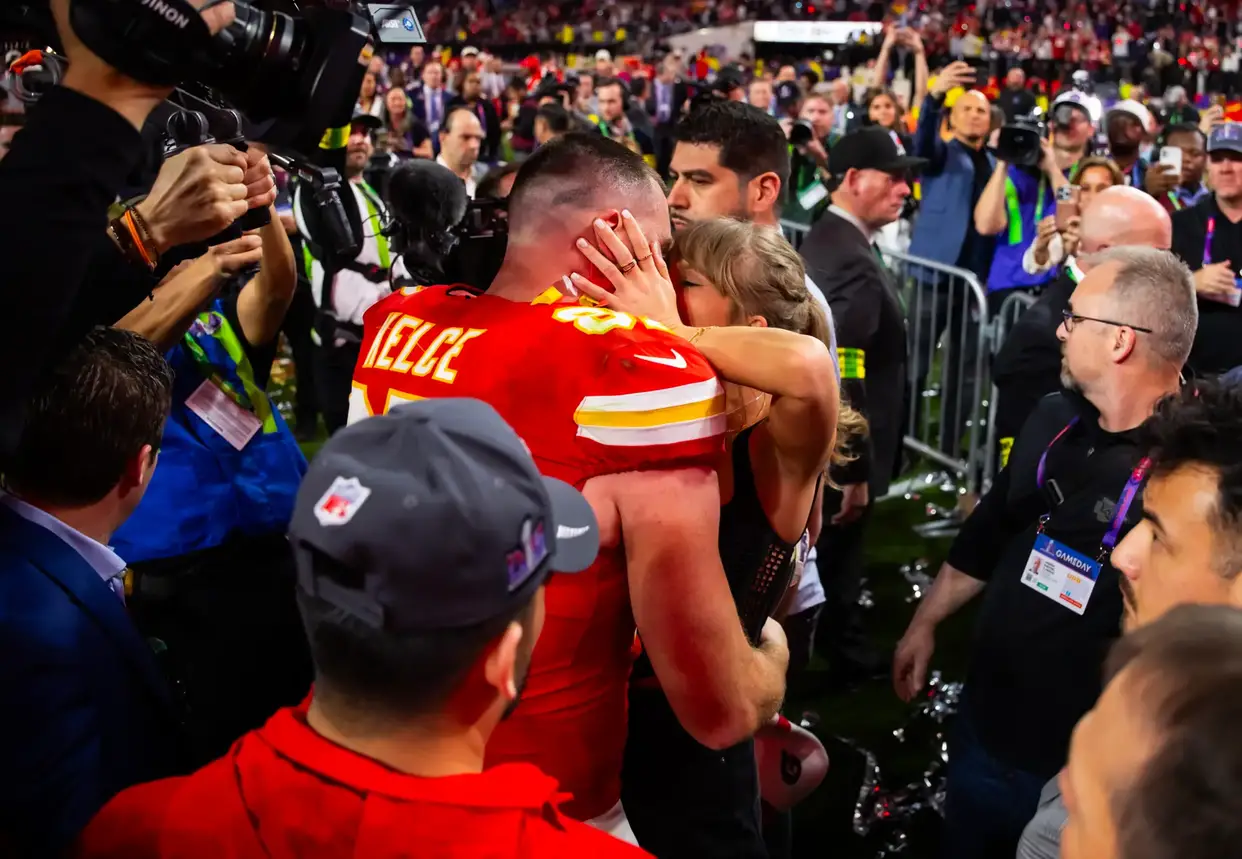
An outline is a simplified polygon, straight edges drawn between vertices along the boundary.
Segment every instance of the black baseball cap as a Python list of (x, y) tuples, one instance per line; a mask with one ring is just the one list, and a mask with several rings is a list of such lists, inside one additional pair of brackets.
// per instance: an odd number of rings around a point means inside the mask
[(871, 126), (847, 134), (830, 148), (828, 169), (833, 177), (841, 177), (850, 169), (868, 169), (891, 173), (896, 173), (920, 169), (927, 163), (925, 159), (908, 155), (894, 133), (877, 126)]
[(355, 126), (363, 128), (369, 131), (377, 130), (383, 126), (383, 121), (378, 117), (370, 113), (357, 112), (353, 117), (351, 121), (351, 127)]
[[(289, 532), (296, 560), (299, 587), (369, 625), (393, 632), (422, 632), (472, 626), (519, 611), (553, 572), (574, 573), (590, 567), (599, 552), (597, 520), (585, 498), (566, 482), (541, 476), (525, 444), (490, 405), (475, 399), (426, 399), (397, 406), (385, 415), (367, 418), (336, 433), (314, 458), (299, 490)], [(334, 565), (313, 564), (315, 552), (328, 557)]]

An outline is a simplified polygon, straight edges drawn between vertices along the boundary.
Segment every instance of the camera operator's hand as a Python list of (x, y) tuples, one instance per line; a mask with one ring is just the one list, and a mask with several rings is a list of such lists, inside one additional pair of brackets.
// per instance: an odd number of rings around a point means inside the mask
[(959, 60), (951, 63), (939, 73), (929, 90), (932, 95), (939, 99), (943, 99), (948, 92), (957, 87), (970, 88), (976, 83), (976, 71), (965, 61)]
[(821, 141), (813, 137), (808, 143), (799, 148), (803, 153), (812, 157), (818, 166), (822, 168), (826, 168), (828, 163), (828, 154)]
[(1154, 163), (1149, 166), (1145, 176), (1144, 186), (1147, 193), (1158, 199), (1163, 197), (1177, 186), (1181, 179), (1181, 174), (1168, 164)]
[[(259, 166), (252, 167), (245, 154), (226, 144), (209, 144), (190, 148), (165, 161), (147, 198), (136, 207), (148, 225), (160, 254), (178, 245), (202, 241), (220, 232), (251, 209), (249, 181), (255, 182), (257, 192), (262, 183), (258, 174)], [(261, 165), (270, 173), (266, 156), (262, 155)], [(274, 187), (270, 196), (274, 200)]]
[[(83, 44), (72, 29), (69, 12), (70, 0), (51, 0), (51, 7), (68, 65), (62, 84), (113, 108), (140, 130), (151, 110), (171, 93), (171, 87), (155, 86), (137, 81), (112, 68)], [(203, 12), (202, 17), (213, 35), (232, 23), (235, 17), (235, 9), (232, 2), (224, 2)], [(195, 8), (205, 5), (206, 0), (187, 0)]]
[(274, 204), (277, 194), (277, 190), (274, 173), (266, 152), (252, 144), (243, 155), (247, 165), (243, 179), (246, 189), (246, 201), (249, 209), (266, 208)]
[(1053, 236), (1058, 234), (1055, 216), (1048, 216), (1038, 223), (1036, 236), (1032, 249), (1033, 258), (1036, 264), (1042, 267), (1048, 264), (1049, 258), (1049, 246)]
[(1056, 160), (1056, 151), (1051, 141), (1044, 138), (1041, 142), (1041, 152), (1040, 169), (1050, 178), (1063, 178), (1063, 174)]

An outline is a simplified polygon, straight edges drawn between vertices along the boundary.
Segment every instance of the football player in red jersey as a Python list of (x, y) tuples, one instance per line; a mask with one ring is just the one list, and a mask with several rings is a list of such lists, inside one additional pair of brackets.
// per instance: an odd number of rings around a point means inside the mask
[(523, 164), (509, 198), (510, 240), (505, 260), (489, 291), (481, 295), (464, 288), (404, 289), (369, 310), (361, 358), (355, 374), (351, 420), (386, 411), (394, 403), (427, 397), (470, 396), (490, 402), (525, 440), (542, 472), (580, 487), (599, 518), (604, 549), (587, 573), (550, 580), (544, 634), (536, 648), (522, 704), (490, 739), (488, 762), (524, 760), (536, 763), (575, 796), (565, 811), (631, 838), (618, 797), (626, 718), (626, 685), (632, 660), (635, 624), (678, 720), (697, 741), (721, 749), (748, 738), (775, 713), (783, 695), (788, 649), (775, 621), (765, 624), (757, 647), (751, 646), (741, 628), (717, 549), (720, 495), (713, 466), (722, 449), (725, 420), (724, 391), (714, 372), (694, 347), (653, 320), (566, 300), (556, 286), (573, 296), (569, 273), (596, 274), (577, 242), (596, 238), (596, 222), (619, 226), (626, 211), (656, 243), (637, 253), (627, 245), (617, 265), (655, 270), (659, 244), (671, 238), (663, 186), (639, 156), (597, 135), (572, 134), (542, 148)]

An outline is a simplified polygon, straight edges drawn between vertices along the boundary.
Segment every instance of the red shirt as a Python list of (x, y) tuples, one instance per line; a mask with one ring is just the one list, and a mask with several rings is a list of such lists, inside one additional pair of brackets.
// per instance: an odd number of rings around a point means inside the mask
[(638, 859), (649, 854), (564, 815), (557, 809), (557, 783), (530, 765), (512, 764), (469, 775), (423, 778), (403, 774), (328, 741), (306, 725), (303, 708), (279, 710), (264, 726), (241, 737), (227, 755), (189, 776), (167, 779), (129, 788), (110, 801), (86, 828), (79, 843), (79, 855), (91, 859), (280, 859), (302, 857), (330, 859), (418, 857), (422, 859), (534, 859), (538, 857)]
[[(350, 409), (351, 422), (409, 400), (430, 397), (475, 397), (490, 403), (526, 442), (541, 472), (581, 488), (590, 478), (619, 472), (698, 465), (712, 467), (721, 451), (726, 420), (723, 389), (709, 363), (691, 346), (659, 324), (605, 308), (559, 303), (522, 304), (460, 288), (433, 287), (397, 292), (368, 309)], [(595, 564), (581, 574), (551, 577), (546, 593), (546, 623), (535, 650), (521, 706), (495, 730), (487, 749), (487, 763), (532, 762), (574, 796), (565, 812), (583, 821), (607, 812), (618, 800), (627, 719), (626, 692), (635, 635), (623, 545), (604, 548)]]

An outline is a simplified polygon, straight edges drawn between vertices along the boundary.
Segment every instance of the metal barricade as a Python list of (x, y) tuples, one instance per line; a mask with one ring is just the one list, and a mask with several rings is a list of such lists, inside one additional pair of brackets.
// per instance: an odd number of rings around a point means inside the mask
[[(1037, 297), (1028, 293), (1016, 291), (1006, 298), (993, 318), (991, 330), (991, 358), (995, 359), (1002, 347), (1006, 338), (1016, 323), (1019, 317), (1037, 301)], [(985, 475), (985, 486), (989, 486), (994, 475), (1000, 441), (997, 428), (998, 389), (992, 383), (989, 401), (991, 405), (988, 422), (986, 442), (987, 448)]]
[(796, 250), (800, 249), (803, 241), (811, 229), (811, 225), (787, 220), (783, 220), (779, 222), (783, 234), (790, 243)]
[(984, 446), (987, 403), (983, 398), (989, 387), (990, 349), (991, 336), (986, 293), (975, 273), (900, 252), (884, 251), (884, 257), (893, 276), (906, 311), (908, 346), (907, 381), (909, 400), (904, 436), (904, 448), (956, 474), (958, 486), (969, 494), (977, 494), (990, 483), (990, 458)]

